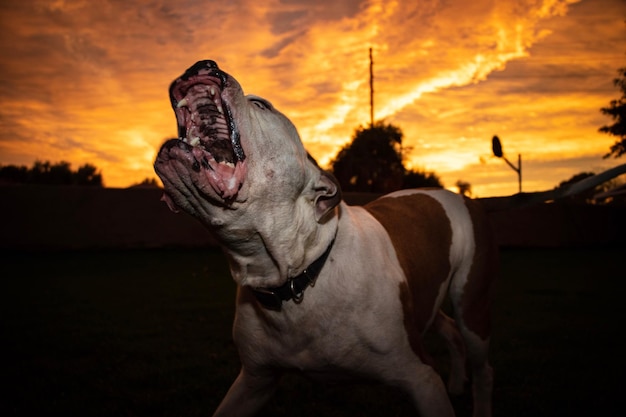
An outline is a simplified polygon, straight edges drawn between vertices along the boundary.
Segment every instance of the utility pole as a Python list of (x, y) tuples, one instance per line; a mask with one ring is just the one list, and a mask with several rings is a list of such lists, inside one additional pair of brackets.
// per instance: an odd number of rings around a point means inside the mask
[(373, 81), (374, 83), (373, 68), (373, 62), (372, 47), (369, 48), (370, 70), (370, 127), (374, 127), (374, 86)]

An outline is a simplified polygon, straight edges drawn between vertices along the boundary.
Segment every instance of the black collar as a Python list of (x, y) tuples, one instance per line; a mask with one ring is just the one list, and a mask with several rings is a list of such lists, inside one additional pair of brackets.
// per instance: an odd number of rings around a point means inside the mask
[(324, 253), (299, 275), (293, 278), (289, 278), (287, 282), (281, 286), (273, 288), (252, 288), (251, 290), (261, 305), (270, 310), (281, 311), (282, 301), (286, 301), (293, 299), (297, 305), (303, 300), (304, 295), (304, 291), (309, 285), (313, 287), (319, 274), (321, 271), (328, 257), (334, 242), (334, 238)]

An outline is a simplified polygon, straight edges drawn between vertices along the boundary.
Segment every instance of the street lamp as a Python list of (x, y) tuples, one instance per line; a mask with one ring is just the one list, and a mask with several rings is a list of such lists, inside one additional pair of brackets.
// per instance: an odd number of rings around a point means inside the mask
[(493, 136), (492, 141), (492, 147), (493, 153), (496, 157), (504, 159), (504, 160), (513, 170), (517, 172), (518, 176), (519, 193), (523, 192), (522, 191), (522, 171), (521, 154), (518, 154), (518, 166), (513, 165), (503, 154), (502, 145), (499, 138), (497, 136)]

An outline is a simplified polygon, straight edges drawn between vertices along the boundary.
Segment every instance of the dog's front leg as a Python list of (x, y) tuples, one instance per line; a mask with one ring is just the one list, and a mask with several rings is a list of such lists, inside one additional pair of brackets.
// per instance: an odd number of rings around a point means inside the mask
[(431, 366), (421, 363), (413, 361), (413, 366), (410, 360), (405, 360), (402, 367), (396, 365), (393, 376), (394, 380), (389, 380), (389, 383), (397, 386), (402, 389), (410, 395), (418, 412), (421, 417), (454, 417), (455, 413), (448, 396), (444, 385), (440, 377), (437, 373)]
[(254, 374), (254, 375), (242, 368), (237, 378), (215, 412), (213, 417), (241, 417), (254, 416), (264, 404), (268, 401), (275, 391), (279, 378), (278, 374), (269, 373), (261, 375)]

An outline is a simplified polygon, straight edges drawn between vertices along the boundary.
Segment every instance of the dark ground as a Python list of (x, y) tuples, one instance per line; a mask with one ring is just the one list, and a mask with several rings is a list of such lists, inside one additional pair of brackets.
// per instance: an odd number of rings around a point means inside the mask
[[(239, 365), (230, 334), (235, 288), (220, 252), (200, 250), (128, 250), (122, 251), (30, 252), (4, 251), (0, 256), (2, 287), (0, 294), (0, 333), (1, 365), (0, 416), (210, 416), (236, 375)], [(623, 336), (626, 286), (625, 247), (588, 249), (509, 249), (502, 252), (502, 277), (498, 292), (491, 356), (496, 373), (494, 397), (495, 416), (609, 416), (625, 414), (622, 404), (625, 365)], [(326, 386), (289, 375), (262, 416), (413, 416), (412, 408), (403, 394), (381, 386)], [(458, 416), (469, 416), (469, 395), (455, 400)], [(439, 363), (444, 357), (440, 346), (435, 340), (428, 340)]]

